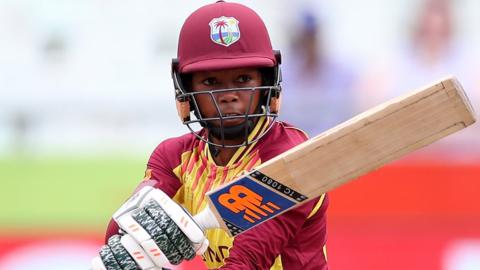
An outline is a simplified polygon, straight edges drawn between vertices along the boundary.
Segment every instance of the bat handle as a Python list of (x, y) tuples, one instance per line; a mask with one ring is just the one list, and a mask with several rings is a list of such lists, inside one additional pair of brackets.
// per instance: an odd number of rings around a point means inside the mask
[(204, 232), (207, 229), (218, 228), (222, 227), (221, 226), (212, 210), (210, 208), (208, 204), (207, 205), (207, 206), (200, 212), (193, 217), (194, 220)]

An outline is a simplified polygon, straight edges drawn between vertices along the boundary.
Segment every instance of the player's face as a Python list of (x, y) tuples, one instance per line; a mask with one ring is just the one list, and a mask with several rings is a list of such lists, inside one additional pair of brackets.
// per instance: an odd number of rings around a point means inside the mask
[[(251, 89), (262, 85), (262, 77), (260, 71), (255, 68), (242, 68), (240, 69), (234, 69), (215, 71), (196, 72), (192, 74), (192, 88), (193, 92), (197, 92), (213, 90), (220, 90), (236, 88), (246, 88), (249, 90), (225, 91), (213, 91), (213, 99), (211, 94), (200, 94), (195, 96), (198, 105), (203, 118), (219, 117), (218, 109), (221, 111), (222, 117), (237, 116), (248, 114), (253, 114), (257, 108), (260, 98), (260, 91), (252, 91)], [(245, 118), (224, 119), (224, 127), (238, 125), (245, 121)], [(216, 120), (211, 123), (216, 126), (220, 126), (220, 121)], [(217, 111), (216, 104), (219, 106)]]

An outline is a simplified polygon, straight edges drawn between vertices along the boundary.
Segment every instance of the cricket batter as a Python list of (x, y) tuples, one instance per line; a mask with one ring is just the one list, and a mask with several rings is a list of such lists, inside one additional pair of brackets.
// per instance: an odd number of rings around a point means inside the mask
[[(192, 131), (182, 136), (165, 140), (154, 150), (148, 162), (145, 177), (136, 190), (148, 185), (161, 190), (194, 216), (206, 206), (205, 193), (291, 148), (307, 140), (306, 134), (293, 126), (276, 120), (279, 111), (281, 91), (280, 52), (272, 50), (268, 32), (262, 20), (252, 9), (240, 4), (219, 1), (199, 8), (187, 18), (180, 32), (177, 58), (172, 61), (172, 73), (178, 112), (182, 122)], [(209, 229), (204, 233), (209, 245), (201, 251), (207, 269), (233, 269), (237, 270), (254, 269), (328, 269), (325, 250), (327, 195), (322, 196), (283, 214), (239, 235), (233, 239), (220, 229)], [(195, 256), (195, 251), (185, 233), (174, 233), (179, 230), (166, 212), (152, 204), (150, 208), (140, 209), (133, 217), (150, 235), (159, 249), (158, 255), (166, 258), (171, 264), (178, 264)], [(127, 269), (161, 269), (162, 265), (155, 264), (151, 267), (138, 265), (137, 254), (124, 248), (126, 242), (119, 239), (127, 232), (119, 232), (118, 224), (112, 220), (108, 227), (106, 241), (93, 265), (94, 269), (122, 270)], [(255, 216), (249, 208), (248, 194), (240, 194), (238, 200), (232, 199), (231, 203), (246, 213)], [(201, 125), (201, 131), (194, 131), (193, 125)], [(301, 108), (307, 111), (313, 108)]]

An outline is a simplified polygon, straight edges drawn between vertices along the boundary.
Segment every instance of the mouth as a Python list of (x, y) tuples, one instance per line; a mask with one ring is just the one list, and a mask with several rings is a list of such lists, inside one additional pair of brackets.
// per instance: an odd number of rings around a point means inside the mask
[(237, 118), (239, 116), (243, 116), (243, 114), (235, 113), (225, 113), (224, 112), (223, 117), (232, 118)]
[(246, 115), (244, 114), (243, 114), (235, 112), (228, 112), (226, 113), (222, 113), (222, 116), (216, 116), (220, 119), (218, 120), (214, 120), (213, 123), (216, 126), (220, 126), (222, 121), (225, 126), (234, 126), (243, 123), (245, 120), (244, 116)]

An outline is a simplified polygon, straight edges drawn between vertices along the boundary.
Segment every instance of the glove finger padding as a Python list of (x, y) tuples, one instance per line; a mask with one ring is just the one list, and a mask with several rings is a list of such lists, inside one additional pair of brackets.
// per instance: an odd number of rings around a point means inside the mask
[[(155, 242), (152, 238), (150, 234), (133, 218), (129, 212), (117, 219), (118, 225), (128, 234), (124, 236), (130, 235), (135, 242), (139, 244), (143, 250), (148, 256), (155, 265), (161, 267), (168, 263), (168, 259)], [(130, 252), (131, 256), (136, 254)], [(125, 244), (124, 246), (129, 250)]]
[(121, 236), (119, 235), (112, 235), (108, 240), (108, 245), (110, 248), (116, 260), (123, 270), (135, 270), (139, 269), (133, 258), (131, 256), (121, 243)]
[[(120, 225), (122, 219), (131, 212), (139, 208), (145, 207), (151, 199), (155, 200), (159, 205), (190, 241), (197, 255), (203, 254), (208, 247), (208, 241), (202, 230), (193, 219), (191, 215), (162, 191), (150, 186), (145, 186), (137, 192), (114, 213), (113, 218)], [(190, 253), (186, 248), (184, 256), (186, 258), (191, 258)], [(124, 226), (119, 226), (130, 234), (130, 232), (128, 228)], [(133, 237), (138, 241), (137, 237)], [(130, 222), (123, 222), (127, 224)], [(178, 245), (182, 246), (184, 245), (180, 244)]]
[(170, 240), (166, 234), (159, 226), (152, 217), (150, 217), (144, 209), (138, 209), (134, 211), (133, 210), (132, 215), (133, 219), (139, 223), (147, 232), (165, 255), (170, 263), (176, 265), (180, 263), (183, 259), (182, 255), (175, 246)]
[(163, 232), (167, 235), (170, 240), (181, 253), (185, 259), (190, 260), (194, 258), (196, 254), (193, 248), (192, 244), (188, 238), (181, 230), (171, 219), (162, 208), (155, 200), (151, 199), (145, 206), (145, 210), (155, 221), (159, 226)]
[[(135, 241), (133, 237), (127, 234), (121, 237), (121, 243), (122, 245), (132, 257), (133, 258), (140, 269), (149, 269), (154, 268), (155, 264), (154, 263), (147, 254), (141, 246)], [(166, 259), (165, 257), (165, 261), (166, 263)]]
[(150, 199), (154, 199), (171, 219), (180, 229), (187, 237), (192, 244), (197, 255), (200, 255), (204, 253), (208, 247), (208, 240), (205, 236), (203, 231), (193, 218), (188, 212), (161, 190), (150, 187), (150, 191), (146, 190), (148, 187), (144, 187), (141, 191), (145, 190), (147, 193), (144, 197), (142, 201), (142, 207), (148, 203)]
[(123, 270), (119, 264), (116, 260), (113, 254), (113, 253), (108, 245), (103, 245), (99, 253), (101, 259), (104, 265), (107, 270)]

